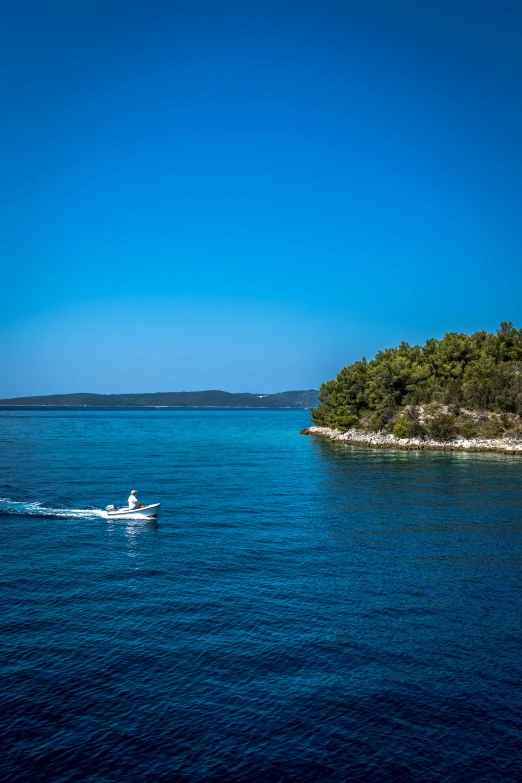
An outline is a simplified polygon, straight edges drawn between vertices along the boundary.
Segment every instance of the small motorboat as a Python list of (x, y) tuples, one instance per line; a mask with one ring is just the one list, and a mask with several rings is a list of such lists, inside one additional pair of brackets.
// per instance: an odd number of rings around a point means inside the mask
[(128, 507), (117, 508), (113, 505), (106, 506), (106, 510), (108, 518), (123, 518), (121, 519), (146, 518), (157, 517), (161, 503), (156, 503), (140, 508), (132, 509)]

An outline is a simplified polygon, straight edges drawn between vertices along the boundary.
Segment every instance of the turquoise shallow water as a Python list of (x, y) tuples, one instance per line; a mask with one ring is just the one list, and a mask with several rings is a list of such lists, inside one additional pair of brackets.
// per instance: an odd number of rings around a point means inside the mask
[[(522, 459), (503, 455), (375, 451), (328, 443), (297, 434), (310, 421), (307, 412), (287, 410), (21, 410), (0, 410), (0, 516), (2, 527), (2, 577), (0, 587), (0, 635), (1, 653), (0, 778), (15, 781), (393, 781), (520, 781), (521, 713)], [(122, 503), (136, 486), (143, 501), (163, 503), (159, 521), (108, 521), (101, 510), (109, 503)]]

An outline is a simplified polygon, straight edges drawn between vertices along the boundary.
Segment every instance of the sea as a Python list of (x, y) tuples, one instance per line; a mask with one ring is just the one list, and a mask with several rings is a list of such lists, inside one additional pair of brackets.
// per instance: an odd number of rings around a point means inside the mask
[[(522, 457), (506, 455), (371, 450), (299, 435), (310, 422), (308, 411), (283, 409), (15, 409), (0, 409), (1, 582), (0, 587), (0, 780), (66, 783), (250, 782), (389, 781), (428, 783), (520, 781), (522, 777)], [(106, 504), (124, 505), (132, 488), (143, 503), (161, 502), (158, 521), (108, 519)]]

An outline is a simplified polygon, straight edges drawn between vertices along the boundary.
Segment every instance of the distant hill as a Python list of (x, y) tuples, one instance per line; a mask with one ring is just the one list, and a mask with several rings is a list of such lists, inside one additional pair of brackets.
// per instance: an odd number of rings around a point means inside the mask
[(281, 407), (292, 408), (312, 408), (318, 404), (318, 390), (290, 391), (266, 395), (243, 393), (232, 393), (216, 390), (194, 392), (166, 392), (135, 394), (113, 394), (109, 395), (88, 393), (62, 394), (15, 398), (0, 400), (0, 406), (41, 406), (134, 407), (164, 406), (171, 407), (271, 408)]

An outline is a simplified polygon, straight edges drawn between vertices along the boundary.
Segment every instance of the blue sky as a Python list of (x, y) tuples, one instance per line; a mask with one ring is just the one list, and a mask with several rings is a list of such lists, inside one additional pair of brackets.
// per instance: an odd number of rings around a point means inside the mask
[(1, 2), (0, 61), (1, 144), (0, 245), (4, 297), (0, 311), (0, 397), (77, 391), (126, 392), (221, 388), (231, 391), (267, 392), (317, 386), (349, 362), (404, 340), (414, 343), (452, 331), (494, 330), (503, 319), (520, 327), (522, 270), (522, 100), (522, 7), (513, 2), (254, 2), (27, 2)]

